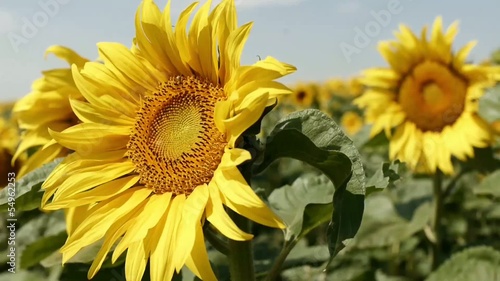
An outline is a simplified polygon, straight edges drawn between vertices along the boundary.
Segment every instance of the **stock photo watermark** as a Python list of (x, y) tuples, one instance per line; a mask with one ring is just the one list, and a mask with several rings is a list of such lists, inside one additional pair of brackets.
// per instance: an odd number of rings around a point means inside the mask
[[(377, 38), (380, 34), (383, 28), (389, 26), (390, 23), (394, 15), (400, 14), (403, 10), (402, 0), (389, 0), (387, 3), (386, 8), (378, 11), (371, 10), (370, 13), (372, 20), (369, 21), (361, 27), (357, 26), (354, 29), (354, 36), (351, 42), (341, 42), (339, 46), (347, 62), (350, 63), (353, 55), (360, 54), (361, 50), (369, 46), (373, 39)], [(411, 2), (411, 0), (406, 1)]]
[(7, 187), (7, 212), (6, 227), (8, 232), (7, 241), (7, 258), (8, 272), (12, 273), (16, 273), (16, 234), (17, 224), (15, 200), (16, 192), (16, 177), (15, 173), (8, 173), (7, 176), (8, 185)]
[(17, 53), (19, 52), (19, 46), (29, 43), (29, 40), (33, 38), (38, 34), (39, 30), (45, 27), (49, 23), (50, 19), (56, 16), (60, 11), (61, 7), (69, 3), (72, 0), (39, 0), (38, 3), (39, 9), (30, 17), (22, 17), (20, 20), (20, 31), (16, 32), (12, 31), (7, 34), (9, 41), (14, 51)]

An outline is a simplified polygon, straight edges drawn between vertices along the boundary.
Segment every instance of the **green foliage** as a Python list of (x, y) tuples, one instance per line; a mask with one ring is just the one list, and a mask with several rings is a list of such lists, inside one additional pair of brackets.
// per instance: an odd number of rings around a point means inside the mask
[(58, 234), (54, 235), (46, 236), (28, 245), (23, 252), (22, 257), (23, 257), (21, 265), (22, 268), (28, 268), (37, 264), (50, 255), (58, 250), (63, 246), (67, 238), (66, 231), (62, 231)]
[(477, 280), (500, 281), (500, 251), (494, 249), (490, 247), (483, 246), (479, 246), (464, 250), (455, 254), (439, 268), (428, 277), (425, 281), (464, 281)]
[(40, 201), (42, 197), (40, 190), (41, 185), (43, 182), (57, 165), (61, 162), (63, 158), (58, 158), (27, 174), (15, 184), (15, 200), (12, 200), (10, 194), (13, 191), (7, 187), (0, 190), (0, 212), (6, 212), (8, 208), (14, 206), (16, 212), (31, 210), (38, 208), (40, 205)]
[[(277, 193), (273, 198), (276, 206), (284, 206), (289, 203), (294, 204), (295, 214), (285, 215), (292, 227), (288, 229), (287, 238), (297, 237), (302, 234), (300, 230), (314, 228), (308, 225), (303, 225), (300, 218), (305, 215), (311, 217), (311, 210), (305, 207), (310, 204), (324, 204), (323, 208), (332, 208), (326, 204), (333, 201), (333, 211), (328, 232), (329, 246), (332, 257), (336, 255), (344, 246), (343, 241), (354, 237), (360, 224), (363, 211), (365, 187), (365, 177), (359, 154), (352, 142), (342, 131), (334, 121), (318, 110), (306, 110), (290, 114), (279, 122), (272, 131), (266, 142), (266, 148), (260, 159), (256, 162), (255, 173), (261, 172), (277, 159), (283, 157), (288, 157), (303, 161), (320, 170), (330, 179), (335, 187), (334, 196), (329, 200), (319, 198), (329, 192), (317, 193), (304, 197), (305, 191), (321, 190), (321, 188), (309, 189), (309, 187), (296, 185), (290, 191)], [(314, 209), (314, 213), (325, 214), (329, 211), (322, 211), (320, 206), (310, 207)], [(291, 203), (289, 199), (277, 199), (284, 196), (295, 199)], [(289, 211), (285, 209), (278, 212), (287, 213), (294, 210)], [(317, 221), (312, 221), (313, 225), (318, 225)]]
[(285, 234), (285, 240), (290, 240), (301, 236), (305, 233), (308, 233), (312, 228), (330, 220), (333, 209), (331, 203), (335, 189), (332, 183), (326, 177), (311, 176), (299, 178), (290, 186), (284, 186), (274, 191), (268, 198), (271, 207), (285, 222), (287, 226), (287, 230)]
[(395, 181), (399, 180), (401, 178), (400, 175), (403, 164), (398, 160), (391, 163), (383, 163), (381, 169), (376, 171), (374, 175), (370, 177), (367, 181), (366, 194), (367, 196), (374, 192), (382, 190), (389, 186), (393, 186)]
[(497, 170), (483, 179), (483, 180), (474, 190), (476, 194), (491, 195), (495, 197), (500, 197), (500, 170)]
[(486, 91), (484, 95), (480, 98), (479, 103), (479, 115), (485, 120), (489, 123), (500, 120), (500, 84)]

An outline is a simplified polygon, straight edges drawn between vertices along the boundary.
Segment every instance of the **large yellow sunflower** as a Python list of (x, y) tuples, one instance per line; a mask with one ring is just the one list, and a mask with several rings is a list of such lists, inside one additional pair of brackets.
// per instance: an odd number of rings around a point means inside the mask
[[(32, 92), (21, 99), (16, 103), (13, 109), (13, 114), (18, 121), (19, 126), (23, 131), (20, 143), (14, 156), (14, 161), (31, 149), (37, 149), (22, 166), (17, 177), (21, 177), (27, 173), (57, 158), (68, 154), (68, 150), (59, 144), (55, 143), (50, 135), (48, 130), (61, 131), (71, 126), (76, 124), (78, 120), (72, 110), (69, 101), (69, 97), (80, 100), (83, 98), (73, 82), (71, 68), (62, 68), (43, 71), (43, 76), (32, 83)], [(83, 58), (72, 50), (68, 48), (60, 46), (51, 46), (46, 51), (46, 55), (53, 54), (69, 63), (81, 68), (88, 60)]]
[(365, 115), (368, 122), (373, 123), (372, 136), (384, 130), (390, 141), (390, 158), (405, 161), (413, 168), (423, 167), (423, 172), (433, 173), (438, 169), (447, 174), (453, 173), (451, 158), (453, 156), (461, 160), (474, 156), (473, 147), (484, 147), (489, 145), (492, 137), (487, 124), (477, 115), (478, 99), (483, 95), (484, 89), (492, 84), (499, 68), (468, 64), (465, 58), (476, 43), (470, 42), (456, 53), (452, 52), (452, 43), (458, 30), (456, 21), (443, 33), (441, 17), (437, 17), (434, 23), (430, 40), (426, 37), (428, 29), (424, 28), (419, 39), (407, 26), (402, 25), (396, 36), (400, 41), (388, 41), (379, 43), (379, 51), (390, 64), (390, 68), (377, 68), (366, 70), (362, 82), (370, 88), (354, 102), (359, 106), (366, 109)]
[(45, 210), (65, 209), (81, 206), (80, 216), (84, 217), (70, 234), (62, 250), (64, 263), (85, 247), (100, 240), (103, 244), (89, 270), (88, 277), (92, 278), (101, 266), (112, 246), (118, 242), (112, 256), (113, 263), (127, 249), (125, 270), (127, 280), (141, 280), (149, 258), (151, 281), (170, 280), (174, 272), (186, 265), (202, 280), (215, 280), (206, 252), (202, 227), (206, 219), (224, 235), (233, 240), (248, 240), (253, 236), (239, 229), (225, 211), (225, 207), (258, 223), (272, 227), (283, 228), (283, 223), (250, 188), (238, 169), (238, 165), (250, 159), (250, 153), (241, 148), (241, 134), (259, 119), (266, 106), (273, 104), (278, 96), (291, 93), (290, 89), (274, 80), (295, 71), (295, 67), (269, 57), (250, 66), (240, 66), (240, 56), (251, 28), (251, 22), (238, 28), (234, 0), (224, 0), (210, 13), (210, 0), (197, 11), (187, 32), (187, 23), (197, 3), (192, 4), (182, 12), (173, 29), (171, 21), (169, 0), (162, 13), (152, 0), (144, 0), (138, 8), (135, 21), (136, 32), (135, 45), (131, 50), (118, 43), (98, 43), (98, 50), (103, 63), (88, 62), (81, 70), (73, 65), (73, 79), (86, 101), (71, 99), (70, 103), (81, 123), (61, 132), (51, 131), (51, 135), (59, 144), (75, 152), (66, 158), (51, 174), (42, 186), (45, 191), (42, 203)]

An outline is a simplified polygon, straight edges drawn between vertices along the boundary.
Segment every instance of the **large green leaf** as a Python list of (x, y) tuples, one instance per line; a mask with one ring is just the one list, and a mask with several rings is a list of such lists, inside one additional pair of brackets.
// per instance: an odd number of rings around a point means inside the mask
[(285, 233), (285, 239), (290, 240), (306, 234), (314, 226), (327, 222), (331, 219), (332, 207), (331, 203), (335, 189), (332, 183), (325, 177), (316, 177), (311, 175), (307, 177), (298, 178), (291, 186), (285, 186), (279, 189), (275, 189), (268, 199), (271, 207), (284, 221), (287, 225), (287, 229)]
[(478, 246), (467, 249), (455, 254), (427, 278), (426, 281), (468, 281), (472, 280), (485, 281), (500, 281), (500, 252), (490, 247), (482, 246)]
[[(15, 217), (15, 212), (33, 210), (39, 207), (42, 196), (40, 189), (41, 185), (56, 166), (61, 162), (63, 158), (58, 158), (29, 173), (15, 183), (15, 200), (13, 200), (11, 195), (12, 191), (12, 185), (7, 186), (0, 191), (0, 213), (9, 210), (9, 215), (13, 213), (12, 217)], [(10, 212), (12, 207), (14, 207), (14, 212)]]
[[(360, 225), (364, 206), (365, 182), (365, 175), (358, 151), (352, 142), (335, 122), (319, 110), (308, 109), (290, 114), (277, 124), (266, 141), (266, 148), (255, 163), (254, 173), (261, 172), (277, 159), (284, 157), (293, 158), (307, 163), (323, 172), (334, 184), (335, 190), (333, 198), (333, 212), (328, 230), (329, 248), (333, 258), (344, 246), (344, 241), (354, 237)], [(310, 197), (303, 197), (302, 206), (318, 202), (309, 202)], [(302, 225), (302, 229), (310, 226)]]
[(486, 91), (486, 93), (480, 98), (479, 103), (479, 107), (478, 114), (489, 123), (500, 120), (500, 85), (498, 85)]
[(431, 213), (432, 209), (429, 201), (424, 202), (415, 209), (410, 220), (407, 220), (399, 215), (395, 205), (390, 199), (387, 194), (379, 193), (367, 198), (366, 203), (366, 209), (362, 224), (360, 229), (352, 244), (355, 248), (362, 249), (387, 246), (399, 243), (409, 238), (415, 233), (423, 229), (431, 217)]
[(483, 194), (492, 195), (496, 197), (500, 197), (500, 170), (498, 170), (484, 178), (480, 185), (473, 189), (476, 194)]
[(37, 264), (45, 258), (49, 256), (53, 253), (59, 250), (64, 244), (66, 240), (67, 236), (66, 231), (62, 231), (58, 234), (44, 237), (27, 246), (24, 250), (22, 254), (22, 258), (21, 267), (26, 268), (33, 266)]

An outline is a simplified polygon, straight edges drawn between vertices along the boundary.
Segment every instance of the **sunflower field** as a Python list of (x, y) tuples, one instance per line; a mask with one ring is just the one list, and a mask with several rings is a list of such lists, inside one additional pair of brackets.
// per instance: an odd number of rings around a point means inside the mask
[(140, 281), (197, 280), (248, 281), (500, 281), (500, 51), (491, 50), (491, 56), (475, 63), (468, 57), (476, 41), (461, 46), (454, 40), (460, 29), (457, 21), (445, 27), (441, 15), (418, 31), (401, 23), (393, 38), (378, 41), (378, 51), (387, 65), (374, 65), (353, 76), (314, 81), (303, 79), (290, 83), (281, 81), (298, 70), (292, 61), (284, 62), (272, 56), (259, 57), (253, 64), (242, 64), (241, 55), (254, 23), (239, 24), (235, 0), (187, 4), (181, 13), (173, 15), (170, 0), (163, 10), (152, 0), (141, 0), (134, 20), (134, 40), (130, 46), (109, 41), (97, 43), (98, 59), (86, 58), (68, 46), (50, 45), (44, 55), (60, 59), (67, 66), (41, 71), (41, 76), (31, 84), (31, 92), (19, 99), (0, 103), (0, 281)]

